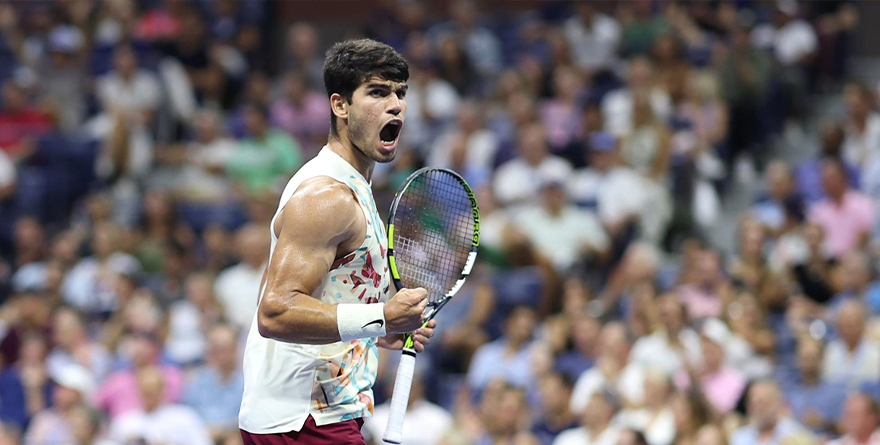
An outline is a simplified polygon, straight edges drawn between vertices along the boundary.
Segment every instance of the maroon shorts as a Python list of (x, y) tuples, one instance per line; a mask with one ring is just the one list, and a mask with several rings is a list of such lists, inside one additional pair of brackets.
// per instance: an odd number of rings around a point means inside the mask
[(268, 434), (253, 434), (240, 429), (244, 445), (362, 445), (366, 445), (360, 430), (364, 422), (361, 418), (321, 426), (317, 426), (313, 418), (309, 416), (299, 432), (295, 432)]

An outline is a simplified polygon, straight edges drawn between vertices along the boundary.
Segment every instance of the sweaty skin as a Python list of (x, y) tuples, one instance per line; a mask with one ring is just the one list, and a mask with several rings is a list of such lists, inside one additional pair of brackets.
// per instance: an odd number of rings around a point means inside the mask
[[(305, 181), (284, 206), (273, 228), (278, 240), (271, 260), (262, 280), (266, 290), (258, 309), (258, 329), (262, 336), (280, 341), (304, 344), (327, 344), (340, 341), (335, 305), (327, 304), (312, 296), (336, 260), (342, 258), (362, 244), (366, 234), (365, 217), (352, 191), (345, 185), (326, 176)], [(369, 179), (376, 161), (387, 162), (393, 159), (394, 153), (382, 147), (378, 136), (382, 126), (391, 119), (402, 119), (405, 115), (405, 85), (374, 79), (356, 89), (351, 103), (331, 96), (331, 106), (337, 117), (338, 133), (331, 136), (327, 145)], [(423, 288), (400, 290), (386, 302), (384, 310), (387, 336), (379, 339), (379, 346), (400, 350), (404, 343), (402, 333), (414, 332), (415, 348), (420, 353), (428, 343), (436, 323), (432, 320), (426, 328), (421, 328), (421, 316), (427, 305), (427, 293)]]

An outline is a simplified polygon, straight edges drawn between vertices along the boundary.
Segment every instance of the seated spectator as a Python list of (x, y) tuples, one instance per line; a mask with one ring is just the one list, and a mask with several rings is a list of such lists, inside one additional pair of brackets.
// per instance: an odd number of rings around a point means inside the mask
[(644, 383), (644, 405), (625, 409), (616, 416), (615, 423), (643, 432), (648, 445), (653, 445), (671, 444), (676, 435), (675, 417), (672, 409), (669, 404), (672, 386), (669, 378), (662, 371), (650, 370), (646, 372)]
[(26, 90), (14, 81), (10, 80), (4, 83), (2, 87), (2, 108), (0, 108), (0, 151), (2, 151), (13, 160), (19, 160), (32, 154), (36, 148), (35, 143), (36, 139), (50, 132), (54, 126), (51, 117), (46, 113), (29, 105)]
[(637, 223), (643, 224), (647, 218), (654, 218), (645, 211), (649, 197), (645, 190), (646, 184), (644, 178), (628, 166), (622, 165), (618, 150), (618, 142), (611, 134), (603, 132), (594, 132), (589, 135), (586, 146), (588, 167), (575, 171), (567, 185), (568, 195), (578, 205), (595, 210), (606, 231), (613, 239), (626, 235), (626, 229)]
[(81, 260), (69, 271), (64, 280), (62, 291), (65, 302), (71, 305), (86, 314), (96, 314), (108, 312), (116, 309), (118, 303), (115, 288), (116, 278), (121, 275), (134, 274), (140, 271), (141, 267), (139, 262), (129, 254), (122, 251), (121, 240), (121, 229), (117, 226), (107, 223), (95, 225), (94, 236), (92, 242), (92, 255)]
[(749, 417), (749, 423), (735, 430), (731, 435), (729, 441), (730, 445), (743, 445), (764, 444), (783, 445), (789, 437), (803, 434), (805, 428), (794, 420), (785, 416), (783, 409), (781, 391), (774, 381), (762, 380), (752, 384), (748, 391), (747, 396), (746, 410)]
[(596, 360), (595, 366), (578, 377), (574, 386), (570, 403), (571, 411), (578, 415), (584, 412), (587, 402), (595, 394), (606, 388), (615, 392), (626, 406), (640, 406), (644, 400), (644, 369), (636, 364), (627, 361), (631, 345), (628, 339), (625, 326), (619, 322), (608, 322), (602, 328), (599, 341), (599, 355)]
[(536, 200), (541, 183), (541, 178), (554, 177), (566, 181), (571, 171), (571, 166), (563, 159), (550, 155), (545, 138), (544, 130), (540, 124), (531, 124), (519, 130), (518, 157), (501, 165), (496, 172), (493, 184), (494, 193), (501, 205), (506, 206), (531, 203)]
[(525, 392), (522, 388), (513, 386), (495, 379), (486, 389), (479, 406), (479, 414), (481, 418), (483, 429), (471, 443), (487, 444), (494, 443), (537, 443), (537, 439), (529, 430), (531, 415), (531, 410)]
[(746, 386), (746, 378), (740, 373), (726, 364), (725, 346), (729, 345), (731, 334), (724, 323), (716, 319), (705, 320), (701, 335), (701, 347), (703, 362), (697, 367), (688, 369), (688, 373), (679, 373), (676, 377), (681, 386), (698, 385), (699, 389), (717, 413), (726, 414), (732, 411), (738, 402)]
[(572, 380), (566, 375), (562, 373), (551, 372), (542, 376), (538, 385), (541, 399), (540, 411), (541, 415), (532, 428), (532, 432), (538, 439), (542, 445), (551, 445), (555, 439), (562, 431), (577, 427), (577, 418), (569, 409), (573, 386)]
[(611, 69), (616, 61), (616, 52), (620, 37), (620, 27), (615, 19), (599, 11), (596, 4), (589, 2), (578, 2), (575, 6), (575, 14), (564, 22), (563, 29), (572, 49), (574, 61), (578, 66), (591, 72), (598, 72)]
[(836, 271), (838, 293), (830, 303), (829, 308), (832, 314), (838, 309), (840, 305), (848, 301), (858, 301), (863, 303), (870, 314), (880, 314), (880, 285), (872, 269), (871, 259), (865, 252), (858, 250), (853, 250), (842, 257)]
[(866, 322), (867, 316), (864, 305), (857, 301), (850, 301), (843, 304), (838, 311), (836, 323), (838, 338), (828, 343), (823, 357), (822, 378), (826, 381), (846, 384), (848, 388), (857, 389), (862, 383), (880, 380), (880, 346), (866, 335)]
[(64, 131), (73, 131), (77, 129), (84, 119), (86, 112), (87, 83), (88, 79), (85, 72), (83, 52), (85, 40), (81, 31), (75, 26), (56, 26), (49, 34), (47, 43), (48, 57), (37, 61), (35, 68), (38, 77), (42, 99), (48, 101), (53, 112), (57, 114), (58, 126)]
[(237, 348), (238, 342), (238, 334), (232, 326), (224, 325), (215, 325), (208, 334), (208, 351), (205, 365), (197, 369), (187, 378), (182, 402), (194, 409), (209, 430), (213, 439), (218, 442), (223, 442), (232, 435), (238, 435), (238, 413), (241, 402), (244, 382)]
[(268, 261), (268, 254), (270, 238), (266, 229), (255, 225), (241, 227), (236, 234), (235, 242), (239, 260), (237, 264), (226, 269), (218, 275), (214, 285), (214, 292), (219, 303), (223, 306), (224, 312), (231, 322), (240, 328), (245, 330), (249, 329), (257, 309), (261, 280)]
[(783, 386), (785, 397), (796, 420), (810, 428), (816, 433), (823, 433), (833, 431), (836, 419), (840, 416), (846, 395), (846, 388), (844, 384), (824, 381), (821, 378), (822, 352), (822, 343), (809, 337), (804, 337), (798, 342), (797, 351), (797, 376), (784, 375), (778, 379)]
[(629, 359), (630, 363), (641, 366), (647, 369), (660, 369), (671, 376), (689, 364), (694, 365), (701, 361), (701, 341), (699, 335), (687, 325), (688, 317), (686, 306), (674, 295), (667, 295), (659, 298), (657, 304), (661, 324), (661, 328), (650, 335), (639, 339), (634, 344)]
[(851, 165), (861, 168), (865, 167), (868, 160), (880, 154), (880, 114), (874, 110), (874, 96), (871, 90), (861, 82), (850, 82), (845, 85), (843, 93), (843, 99), (846, 106), (847, 115), (844, 125), (844, 138), (842, 144), (842, 160)]
[(206, 332), (208, 328), (218, 322), (223, 316), (223, 307), (215, 300), (213, 286), (213, 277), (205, 273), (194, 273), (187, 277), (185, 285), (185, 299), (173, 303), (168, 312), (168, 335), (165, 342), (165, 350), (170, 360), (181, 365), (189, 365), (200, 361), (204, 358), (206, 349)]
[(698, 254), (699, 258), (696, 266), (695, 281), (678, 287), (676, 291), (679, 298), (683, 304), (690, 320), (697, 320), (712, 317), (717, 317), (721, 315), (726, 281), (722, 274), (721, 265), (721, 260), (718, 253), (708, 249), (704, 249)]
[(327, 117), (330, 113), (327, 97), (317, 90), (310, 88), (305, 73), (297, 71), (290, 71), (284, 75), (283, 80), (284, 97), (275, 101), (270, 110), (270, 119), (272, 123), (295, 138), (303, 150), (306, 158), (311, 158), (325, 142), (329, 129)]
[(824, 240), (825, 236), (823, 227), (817, 224), (806, 223), (799, 232), (803, 242), (803, 246), (795, 246), (791, 253), (793, 265), (791, 269), (796, 280), (806, 297), (817, 303), (825, 303), (832, 299), (834, 295), (831, 282), (832, 267), (836, 262), (828, 252), (828, 248)]
[(844, 435), (836, 440), (829, 442), (829, 445), (852, 445), (880, 443), (880, 408), (877, 401), (864, 394), (854, 393), (847, 398), (841, 422)]
[(248, 104), (243, 109), (245, 125), (247, 135), (239, 144), (229, 157), (226, 167), (228, 173), (234, 184), (245, 196), (252, 195), (259, 196), (281, 188), (289, 178), (303, 163), (301, 148), (297, 142), (279, 129), (270, 126), (267, 112), (263, 107), (253, 104)]
[(581, 98), (585, 95), (584, 80), (581, 74), (575, 68), (564, 66), (560, 66), (551, 73), (552, 79), (552, 96), (541, 104), (539, 114), (543, 125), (546, 130), (548, 143), (553, 153), (563, 154), (569, 150), (577, 141), (582, 134), (583, 113), (581, 105)]
[(460, 105), (457, 115), (454, 129), (439, 136), (435, 144), (431, 147), (431, 151), (427, 161), (428, 165), (452, 169), (458, 172), (475, 188), (479, 188), (490, 180), (493, 164), (498, 148), (498, 142), (494, 134), (486, 128), (480, 105), (473, 102), (466, 101)]
[(688, 444), (693, 443), (704, 427), (711, 426), (712, 414), (712, 409), (701, 393), (695, 389), (685, 392), (676, 392), (672, 397), (670, 403), (675, 419), (675, 430), (676, 432), (674, 444)]
[(231, 189), (225, 170), (229, 158), (235, 150), (235, 142), (223, 133), (223, 126), (222, 115), (213, 109), (204, 109), (195, 114), (193, 128), (195, 135), (194, 141), (187, 145), (183, 154), (184, 167), (179, 176), (176, 188), (178, 195), (184, 202), (220, 204), (229, 201)]
[[(139, 389), (141, 371), (158, 366), (160, 347), (157, 340), (146, 335), (132, 335), (126, 339), (122, 346), (123, 350), (127, 349), (131, 363), (126, 369), (112, 373), (99, 387), (95, 396), (95, 401), (98, 407), (108, 413), (111, 419), (146, 408), (146, 401)], [(162, 385), (158, 396), (170, 404), (179, 400), (182, 392), (183, 374), (179, 369), (173, 366), (166, 365), (159, 368), (162, 375)]]
[(796, 193), (795, 183), (790, 169), (787, 164), (781, 161), (774, 161), (767, 166), (766, 177), (766, 190), (751, 207), (751, 212), (762, 225), (775, 232), (781, 228), (785, 220), (785, 202)]
[(653, 116), (659, 121), (664, 121), (670, 116), (672, 109), (672, 102), (667, 92), (653, 84), (653, 67), (649, 59), (645, 57), (634, 57), (629, 63), (627, 70), (625, 87), (611, 92), (604, 97), (601, 107), (605, 125), (605, 130), (617, 137), (622, 137), (631, 133), (636, 126), (634, 110), (637, 95), (642, 96)]
[(481, 390), (494, 379), (499, 378), (511, 384), (523, 387), (530, 387), (533, 381), (531, 340), (536, 321), (536, 316), (534, 310), (525, 306), (517, 306), (512, 309), (505, 320), (503, 337), (486, 344), (477, 349), (472, 359), (467, 376), (467, 381), (470, 387), (476, 390)]
[(588, 400), (585, 408), (581, 417), (581, 427), (567, 430), (560, 433), (553, 442), (553, 445), (573, 445), (587, 443), (597, 445), (616, 445), (621, 430), (610, 421), (621, 407), (620, 402), (611, 391), (604, 389), (594, 393)]
[(598, 219), (591, 213), (569, 204), (566, 199), (563, 179), (547, 178), (541, 188), (541, 200), (539, 206), (523, 209), (513, 221), (543, 256), (548, 257), (559, 271), (569, 270), (578, 262), (584, 259), (593, 263), (602, 263), (608, 252), (610, 245), (608, 237)]
[[(599, 335), (601, 331), (602, 325), (598, 320), (582, 312), (578, 312), (569, 323), (565, 323), (564, 327), (570, 327), (570, 333), (571, 349), (558, 355), (554, 365), (555, 370), (566, 375), (572, 379), (576, 379), (582, 374), (594, 366), (599, 350)], [(583, 305), (579, 305), (579, 311), (587, 304), (583, 300)], [(566, 288), (570, 287), (567, 281)], [(545, 327), (549, 323), (545, 321)]]
[[(417, 445), (434, 445), (442, 443), (442, 439), (451, 426), (453, 419), (449, 412), (442, 407), (428, 401), (425, 397), (425, 366), (417, 365), (413, 380), (406, 412), (406, 420), (403, 425), (402, 443)], [(364, 420), (363, 432), (372, 437), (374, 442), (378, 443), (385, 431), (391, 408), (390, 397), (387, 402), (375, 407), (373, 415)], [(388, 390), (393, 391), (393, 387)]]
[(849, 187), (846, 171), (841, 162), (837, 160), (826, 159), (823, 164), (822, 172), (823, 184), (827, 197), (813, 206), (809, 212), (809, 220), (822, 227), (828, 252), (834, 257), (838, 258), (852, 249), (864, 246), (874, 228), (876, 219), (876, 210), (873, 201), (867, 196)]
[(71, 364), (77, 364), (89, 370), (97, 381), (102, 381), (110, 372), (110, 355), (104, 346), (90, 339), (81, 315), (71, 308), (61, 307), (54, 313), (52, 327), (52, 338), (54, 347), (47, 357), (47, 370), (51, 374)]
[(880, 160), (880, 156), (870, 157), (863, 169), (842, 157), (843, 145), (845, 135), (844, 128), (841, 123), (831, 121), (823, 124), (820, 135), (820, 150), (818, 154), (801, 162), (795, 173), (798, 192), (807, 203), (813, 204), (821, 200), (826, 196), (822, 184), (822, 163), (825, 158), (829, 158), (842, 160), (848, 174), (850, 186), (854, 188), (859, 188), (872, 197), (880, 197), (880, 186), (873, 176), (865, 175), (864, 181), (862, 180), (863, 172), (867, 172), (874, 168), (880, 168), (880, 164), (873, 159)]
[(125, 443), (139, 442), (146, 443), (163, 443), (171, 445), (209, 445), (214, 443), (207, 428), (196, 412), (190, 407), (169, 403), (162, 397), (165, 393), (163, 371), (154, 367), (144, 367), (135, 374), (138, 396), (143, 402), (141, 407), (114, 418), (111, 422), (108, 435), (110, 440)]
[(24, 442), (37, 444), (50, 443), (74, 443), (74, 433), (73, 428), (68, 417), (71, 412), (89, 398), (95, 387), (95, 379), (86, 368), (76, 364), (66, 364), (50, 376), (55, 385), (52, 390), (52, 407), (36, 414), (28, 427)]

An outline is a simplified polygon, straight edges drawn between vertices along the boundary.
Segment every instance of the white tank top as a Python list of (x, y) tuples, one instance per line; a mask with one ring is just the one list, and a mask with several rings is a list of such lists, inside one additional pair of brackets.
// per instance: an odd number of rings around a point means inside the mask
[[(318, 426), (372, 415), (374, 406), (372, 389), (378, 368), (378, 352), (375, 338), (321, 345), (309, 345), (281, 342), (260, 336), (255, 317), (251, 324), (244, 353), (244, 392), (239, 418), (240, 429), (257, 434), (281, 433), (300, 430), (310, 414)], [(390, 284), (387, 262), (387, 236), (373, 199), (370, 183), (348, 162), (325, 146), (317, 156), (303, 166), (291, 179), (283, 191), (278, 208), (270, 226), (271, 240), (270, 260), (278, 240), (273, 229), (275, 219), (294, 193), (305, 180), (321, 176), (333, 178), (352, 189), (364, 213), (367, 225), (366, 236), (361, 246), (335, 263), (312, 296), (326, 303), (374, 303), (387, 300)], [(260, 292), (260, 300), (265, 292), (264, 287)]]

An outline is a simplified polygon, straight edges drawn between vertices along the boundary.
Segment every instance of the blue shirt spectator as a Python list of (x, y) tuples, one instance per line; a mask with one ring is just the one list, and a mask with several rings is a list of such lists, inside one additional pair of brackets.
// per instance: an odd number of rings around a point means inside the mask
[(183, 402), (194, 409), (210, 430), (215, 439), (225, 437), (238, 431), (238, 416), (242, 398), (244, 382), (237, 347), (238, 336), (236, 330), (228, 325), (217, 325), (208, 333), (208, 343), (207, 364), (197, 369), (187, 381)]
[(513, 385), (528, 388), (533, 385), (530, 341), (535, 325), (535, 312), (530, 308), (523, 305), (513, 308), (505, 323), (504, 335), (500, 338), (484, 345), (477, 349), (472, 359), (467, 377), (468, 384), (474, 389), (481, 391), (490, 381), (499, 378)]

